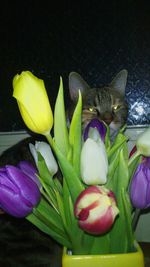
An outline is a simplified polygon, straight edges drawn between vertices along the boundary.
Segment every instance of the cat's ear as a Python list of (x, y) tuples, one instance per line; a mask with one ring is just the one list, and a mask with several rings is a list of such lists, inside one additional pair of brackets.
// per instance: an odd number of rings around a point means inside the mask
[(110, 86), (114, 88), (114, 89), (118, 91), (123, 95), (125, 95), (125, 89), (127, 81), (127, 77), (128, 73), (126, 69), (124, 69), (120, 71), (115, 77), (110, 84)]
[(79, 94), (79, 89), (81, 93), (84, 98), (84, 94), (85, 96), (87, 89), (88, 91), (90, 87), (89, 86), (85, 80), (81, 77), (81, 75), (75, 72), (71, 72), (69, 75), (69, 88), (70, 96), (73, 102), (77, 102)]

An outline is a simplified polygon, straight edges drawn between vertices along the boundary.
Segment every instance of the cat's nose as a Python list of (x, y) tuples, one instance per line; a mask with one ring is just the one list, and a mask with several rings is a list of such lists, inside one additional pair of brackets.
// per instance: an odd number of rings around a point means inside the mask
[(108, 125), (112, 122), (113, 118), (113, 114), (108, 112), (105, 112), (102, 117), (102, 118), (107, 125)]

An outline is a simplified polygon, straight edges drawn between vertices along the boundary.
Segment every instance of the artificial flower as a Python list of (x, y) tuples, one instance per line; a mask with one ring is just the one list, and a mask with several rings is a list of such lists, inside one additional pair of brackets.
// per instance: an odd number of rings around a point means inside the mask
[(138, 166), (131, 181), (130, 190), (130, 196), (133, 207), (140, 209), (144, 209), (150, 207), (150, 157), (144, 157), (142, 161)]
[(13, 97), (16, 98), (21, 115), (25, 123), (30, 130), (36, 133), (46, 135), (49, 133), (53, 125), (53, 116), (51, 108), (46, 91), (43, 80), (40, 79), (35, 76), (29, 71), (23, 71), (20, 75), (18, 74), (14, 77), (13, 82)]
[(41, 195), (40, 196), (40, 191), (36, 183), (27, 175), (23, 172), (17, 167), (10, 165), (6, 165), (5, 167), (1, 168), (0, 169), (0, 207), (7, 213), (16, 217), (24, 217), (31, 213), (33, 209), (38, 203), (40, 199)]
[(75, 215), (78, 219), (78, 221), (80, 228), (87, 232), (91, 234), (97, 235), (106, 233), (112, 226), (114, 222), (115, 218), (119, 212), (118, 207), (117, 209), (115, 197), (112, 191), (108, 190), (103, 186), (91, 186), (89, 187), (83, 191), (81, 193), (77, 199), (75, 205)]
[(34, 145), (30, 143), (29, 146), (31, 153), (34, 159), (37, 166), (38, 168), (38, 151), (41, 154), (44, 159), (48, 169), (50, 171), (51, 175), (57, 174), (56, 173), (58, 170), (58, 166), (56, 161), (54, 157), (51, 149), (49, 144), (45, 142), (41, 141), (37, 141), (36, 140), (35, 145)]

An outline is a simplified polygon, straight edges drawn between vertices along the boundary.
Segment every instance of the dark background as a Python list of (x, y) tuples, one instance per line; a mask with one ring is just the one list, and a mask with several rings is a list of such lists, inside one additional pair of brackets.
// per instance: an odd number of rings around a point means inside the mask
[(92, 86), (97, 86), (109, 83), (115, 74), (123, 68), (127, 69), (129, 74), (126, 92), (126, 96), (129, 106), (128, 125), (148, 125), (150, 122), (150, 17), (150, 1), (137, 0), (111, 1), (102, 0), (96, 1), (81, 1), (78, 3), (74, 1), (10, 1), (5, 0), (0, 5), (0, 114), (0, 131), (25, 130), (25, 126), (21, 119), (15, 99), (12, 98), (12, 79), (15, 74), (19, 73), (23, 70), (30, 70), (40, 78), (44, 79), (51, 103), (53, 105), (57, 94), (59, 83), (59, 76), (62, 75), (64, 83), (66, 104), (68, 103), (68, 75), (72, 70), (79, 72), (87, 81)]

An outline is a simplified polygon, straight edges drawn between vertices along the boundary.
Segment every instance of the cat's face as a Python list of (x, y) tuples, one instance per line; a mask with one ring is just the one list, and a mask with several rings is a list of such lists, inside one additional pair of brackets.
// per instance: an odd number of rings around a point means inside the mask
[(72, 101), (71, 110), (71, 114), (76, 103), (78, 98), (78, 94), (79, 88), (82, 94), (83, 104), (82, 119), (83, 129), (87, 125), (90, 120), (94, 118), (97, 118), (104, 121), (110, 128), (111, 133), (118, 131), (118, 129), (126, 123), (128, 110), (127, 104), (125, 100), (125, 90), (127, 79), (127, 71), (122, 69), (116, 76), (109, 85), (101, 88), (90, 88), (89, 86), (78, 73), (72, 72), (69, 76), (69, 86), (70, 94)]

